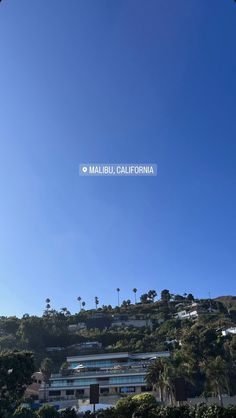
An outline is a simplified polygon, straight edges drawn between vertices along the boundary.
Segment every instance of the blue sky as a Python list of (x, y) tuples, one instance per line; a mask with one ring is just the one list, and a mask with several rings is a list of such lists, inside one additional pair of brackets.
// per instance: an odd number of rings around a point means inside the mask
[[(132, 298), (132, 288), (137, 286), (139, 295), (153, 288), (159, 293), (165, 287), (176, 293), (192, 292), (197, 296), (235, 294), (236, 258), (236, 128), (235, 120), (236, 70), (235, 40), (236, 36), (236, 6), (234, 1), (164, 0), (91, 0), (4, 1), (0, 5), (0, 269), (1, 315), (42, 313), (45, 298), (50, 297), (55, 308), (66, 306), (74, 313), (78, 308), (76, 298), (80, 295), (89, 307), (94, 306), (94, 296), (98, 296), (101, 304), (116, 303), (116, 288), (121, 287), (121, 299)], [(134, 163), (158, 163), (158, 177), (102, 178), (78, 177), (78, 164), (87, 162)]]

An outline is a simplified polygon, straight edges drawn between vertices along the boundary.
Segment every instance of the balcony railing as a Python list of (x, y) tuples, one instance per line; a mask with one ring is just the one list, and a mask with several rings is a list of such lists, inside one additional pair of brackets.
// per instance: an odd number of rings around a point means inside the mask
[(81, 371), (66, 375), (64, 374), (52, 374), (51, 376), (51, 380), (56, 379), (64, 379), (69, 378), (67, 379), (76, 378), (82, 378), (94, 376), (98, 377), (118, 375), (123, 375), (142, 374), (146, 374), (146, 372), (147, 366), (136, 368), (138, 367), (131, 367), (123, 369), (110, 369), (106, 371), (101, 370), (95, 371)]

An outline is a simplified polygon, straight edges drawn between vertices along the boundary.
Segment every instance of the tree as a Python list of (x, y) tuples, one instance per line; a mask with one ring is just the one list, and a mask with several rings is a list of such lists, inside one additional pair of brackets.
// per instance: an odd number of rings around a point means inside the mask
[(148, 298), (153, 302), (154, 302), (156, 295), (157, 297), (157, 292), (154, 290), (149, 290), (148, 294)]
[(53, 368), (53, 363), (51, 359), (49, 358), (44, 358), (42, 362), (41, 363), (40, 369), (43, 375), (44, 385), (44, 397), (46, 401), (46, 386), (49, 382)]
[(129, 298), (128, 300), (124, 300), (121, 305), (122, 307), (126, 307), (131, 305), (131, 301)]
[(60, 368), (60, 371), (62, 375), (66, 375), (68, 374), (69, 364), (66, 360), (65, 362), (63, 362)]
[(194, 298), (193, 293), (192, 295), (191, 293), (187, 295), (187, 300), (193, 302), (194, 300)]
[(83, 310), (86, 304), (84, 300), (82, 303)]
[(51, 308), (51, 306), (50, 302), (51, 302), (49, 298), (48, 297), (45, 301), (46, 303), (45, 314), (49, 314), (48, 313)]
[(36, 413), (31, 409), (27, 407), (21, 406), (19, 406), (15, 411), (13, 414), (13, 417), (16, 418), (37, 418)]
[(17, 403), (22, 397), (24, 393), (25, 389), (31, 382), (31, 377), (34, 371), (34, 362), (33, 353), (26, 351), (7, 351), (0, 353), (0, 400), (1, 398), (0, 407), (0, 417), (4, 416), (7, 411), (11, 411), (15, 407)]
[(133, 414), (144, 417), (148, 417), (150, 409), (155, 408), (157, 404), (155, 397), (153, 395), (146, 393), (141, 393), (143, 394), (134, 395), (130, 395), (124, 398), (119, 399), (116, 405), (116, 411), (118, 415), (118, 417), (125, 417), (130, 418), (134, 415)]
[(80, 309), (81, 311), (81, 302), (82, 298), (79, 296), (78, 298), (77, 296), (78, 303), (79, 301)]
[(119, 299), (120, 288), (117, 288), (116, 291), (117, 291), (118, 299), (118, 308), (120, 305), (120, 297)]
[(161, 300), (164, 302), (169, 302), (171, 297), (169, 290), (165, 289), (163, 291), (162, 289), (161, 296)]
[(18, 337), (20, 337), (20, 341), (22, 345), (28, 348), (39, 351), (39, 350), (43, 348), (45, 343), (45, 332), (44, 323), (43, 319), (35, 316), (30, 316), (32, 317), (26, 318), (22, 321), (21, 320), (20, 326), (18, 332)]
[(204, 365), (203, 363), (202, 370), (204, 371), (207, 381), (208, 386), (218, 395), (220, 405), (223, 406), (222, 396), (223, 390), (227, 390), (229, 385), (228, 382), (228, 375), (227, 364), (225, 360), (219, 356), (215, 358), (209, 359), (208, 358)]
[(140, 297), (140, 300), (142, 304), (148, 303), (149, 299), (148, 295), (146, 292), (144, 295), (143, 293)]
[(41, 418), (59, 418), (59, 414), (56, 409), (52, 406), (48, 404), (46, 404), (41, 407), (38, 412), (38, 417)]
[(97, 296), (95, 296), (95, 304), (96, 310), (99, 304), (99, 300)]
[(70, 313), (66, 307), (62, 307), (61, 309), (61, 313), (66, 316), (69, 316), (70, 314)]
[(147, 382), (155, 387), (159, 387), (160, 391), (160, 397), (163, 402), (164, 397), (169, 400), (172, 406), (175, 398), (175, 382), (176, 378), (188, 376), (188, 372), (181, 356), (177, 353), (175, 357), (169, 358), (165, 358), (157, 359), (154, 363), (149, 366), (148, 371), (146, 377)]
[(7, 317), (9, 318), (4, 318), (1, 322), (1, 329), (5, 332), (3, 333), (10, 334), (16, 334), (18, 330), (20, 325), (20, 321), (18, 318), (14, 317)]
[(66, 408), (68, 409), (66, 409), (62, 411), (61, 410), (60, 417), (61, 418), (77, 418), (78, 416), (74, 409)]
[(133, 288), (134, 297), (135, 305), (136, 303), (136, 298), (137, 288)]
[(146, 379), (147, 383), (151, 386), (156, 390), (158, 388), (160, 392), (160, 399), (162, 403), (164, 399), (163, 395), (164, 389), (164, 387), (165, 387), (163, 379), (164, 365), (162, 359), (158, 359), (150, 365), (147, 372)]

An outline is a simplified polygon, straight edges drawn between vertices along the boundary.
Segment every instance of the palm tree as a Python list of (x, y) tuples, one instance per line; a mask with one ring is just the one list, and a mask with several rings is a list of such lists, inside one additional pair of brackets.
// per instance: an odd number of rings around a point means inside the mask
[(82, 303), (83, 310), (86, 304), (84, 300)]
[(45, 309), (44, 314), (47, 315), (49, 314), (49, 311), (51, 307), (50, 302), (51, 302), (49, 298), (45, 298), (47, 299), (45, 301), (46, 305)]
[(151, 386), (155, 389), (159, 388), (160, 394), (160, 399), (162, 403), (164, 399), (164, 384), (163, 377), (164, 365), (162, 359), (158, 359), (150, 365), (148, 369), (148, 371), (145, 378), (148, 384)]
[(80, 309), (81, 311), (81, 302), (82, 298), (79, 296), (78, 298), (77, 296), (78, 303), (79, 301)]
[(189, 377), (186, 369), (186, 365), (183, 363), (183, 359), (178, 354), (173, 358), (161, 358), (157, 359), (149, 366), (148, 371), (146, 377), (147, 382), (154, 387), (158, 387), (160, 391), (160, 398), (162, 402), (165, 398), (169, 400), (172, 406), (175, 399), (175, 383), (177, 378), (182, 377), (187, 378), (191, 381)]
[(120, 288), (118, 288), (116, 289), (118, 296), (118, 308), (120, 305), (120, 300), (119, 296)]
[(134, 297), (135, 301), (135, 305), (136, 303), (136, 298), (137, 288), (133, 288)]
[(46, 359), (42, 360), (40, 368), (41, 371), (43, 376), (44, 386), (44, 400), (46, 400), (46, 386), (49, 382), (53, 368), (53, 363), (51, 359), (49, 358), (44, 358)]
[(219, 404), (223, 407), (222, 392), (224, 390), (228, 391), (227, 390), (229, 386), (228, 378), (229, 374), (227, 369), (227, 365), (226, 361), (219, 356), (217, 356), (217, 357), (210, 360), (208, 359), (206, 363), (202, 366), (202, 370), (204, 371), (206, 378), (208, 386), (215, 392), (217, 393), (219, 400)]
[(95, 298), (95, 304), (96, 310), (99, 303), (99, 300), (97, 296)]
[(62, 307), (61, 310), (61, 312), (65, 315), (66, 315), (68, 311), (66, 307)]
[(149, 300), (150, 298), (152, 302), (154, 302), (156, 295), (157, 297), (157, 292), (154, 290), (149, 290), (148, 294)]
[(45, 303), (46, 301), (46, 305), (50, 305), (50, 301), (51, 302), (49, 298), (46, 298)]

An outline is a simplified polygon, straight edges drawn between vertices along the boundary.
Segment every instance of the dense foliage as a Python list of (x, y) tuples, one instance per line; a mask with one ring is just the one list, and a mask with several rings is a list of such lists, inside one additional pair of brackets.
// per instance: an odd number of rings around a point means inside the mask
[(6, 411), (14, 410), (15, 407), (23, 395), (26, 387), (31, 383), (31, 376), (34, 370), (34, 365), (33, 356), (31, 352), (21, 351), (7, 351), (5, 352), (0, 352), (0, 414), (1, 418), (5, 416)]
[[(85, 418), (235, 418), (236, 414), (236, 406), (230, 406), (225, 408), (215, 405), (208, 406), (203, 404), (196, 406), (183, 405), (181, 406), (160, 406), (151, 395), (144, 394), (136, 396), (130, 396), (119, 402), (117, 406), (104, 410), (96, 411), (96, 415), (90, 412), (86, 412), (84, 415)], [(48, 405), (43, 405), (37, 412), (25, 407), (18, 407), (14, 413), (7, 418), (74, 418), (78, 417), (77, 413), (72, 409), (66, 409), (59, 412), (53, 407)]]

